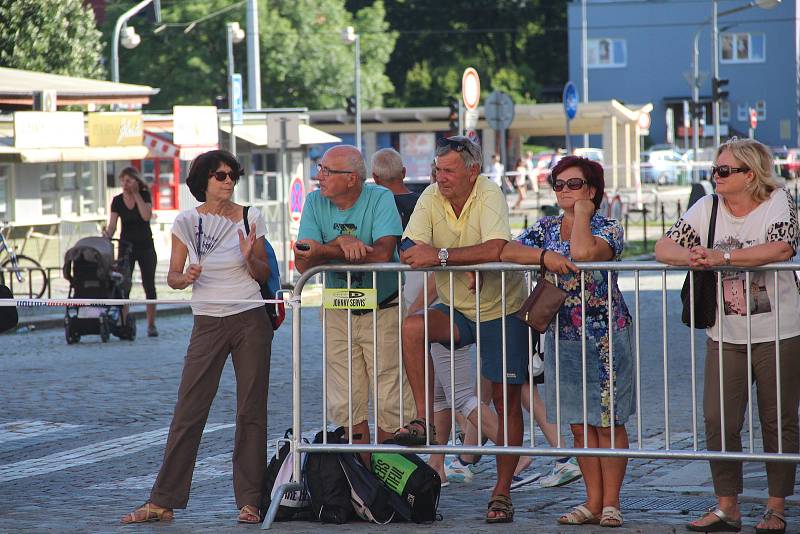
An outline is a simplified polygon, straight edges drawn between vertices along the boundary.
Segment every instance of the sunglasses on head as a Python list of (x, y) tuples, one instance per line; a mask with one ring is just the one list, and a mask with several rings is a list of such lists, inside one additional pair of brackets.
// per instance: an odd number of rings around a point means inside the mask
[(237, 183), (240, 177), (239, 172), (235, 171), (226, 172), (224, 171), (216, 171), (212, 172), (210, 176), (214, 178), (220, 182), (224, 182), (229, 177), (233, 183)]
[(751, 170), (746, 167), (731, 167), (728, 165), (721, 165), (719, 166), (712, 166), (712, 176), (716, 175), (722, 178), (728, 177), (732, 174), (740, 172), (747, 172)]
[(579, 178), (571, 178), (565, 181), (565, 180), (558, 179), (553, 182), (552, 187), (554, 191), (559, 192), (563, 191), (565, 186), (571, 190), (578, 190), (588, 183), (585, 179)]
[(468, 137), (462, 136), (451, 136), (453, 137), (442, 138), (437, 141), (437, 146), (441, 148), (443, 147), (447, 147), (454, 151), (459, 152), (466, 151), (473, 155), (474, 153), (472, 149), (473, 143)]

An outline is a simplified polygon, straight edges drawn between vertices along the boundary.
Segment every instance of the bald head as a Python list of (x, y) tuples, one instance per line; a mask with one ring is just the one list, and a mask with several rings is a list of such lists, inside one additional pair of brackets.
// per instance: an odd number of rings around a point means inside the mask
[(378, 185), (384, 185), (388, 183), (401, 183), (405, 177), (405, 171), (400, 154), (395, 150), (391, 148), (384, 148), (374, 153), (371, 163), (372, 175)]
[(353, 171), (363, 183), (366, 180), (367, 174), (366, 166), (362, 154), (355, 146), (349, 145), (337, 145), (327, 150), (322, 159), (330, 160), (334, 160), (342, 164), (345, 168)]

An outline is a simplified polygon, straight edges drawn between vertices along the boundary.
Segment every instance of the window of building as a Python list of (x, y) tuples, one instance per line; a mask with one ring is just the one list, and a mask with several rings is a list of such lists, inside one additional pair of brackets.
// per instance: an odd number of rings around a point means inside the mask
[(766, 51), (765, 33), (723, 33), (720, 38), (720, 60), (724, 63), (744, 63), (761, 62), (765, 61)]
[[(252, 176), (253, 183), (251, 202), (279, 201), (278, 190), (277, 155), (274, 153), (262, 153), (260, 154), (253, 154), (251, 158), (251, 173), (248, 173), (248, 179)], [(243, 187), (242, 192), (251, 189)]]
[(731, 107), (730, 102), (726, 101), (722, 101), (720, 104), (720, 122), (730, 122), (731, 114)]
[(588, 66), (594, 68), (625, 67), (627, 62), (626, 43), (625, 39), (604, 38), (599, 39), (589, 39), (587, 42), (587, 52)]
[(740, 122), (745, 122), (749, 121), (749, 106), (746, 104), (737, 104), (737, 120)]
[(767, 108), (765, 100), (760, 100), (756, 102), (755, 107), (758, 121), (765, 121), (767, 118)]
[(0, 165), (0, 219), (9, 219), (10, 212), (8, 204), (10, 181), (10, 166), (6, 165)]
[(94, 214), (98, 213), (99, 209), (100, 171), (98, 164), (86, 162), (80, 166), (79, 182), (81, 201), (81, 215)]
[(59, 190), (58, 185), (58, 168), (57, 164), (50, 163), (44, 164), (40, 178), (40, 185), (42, 208), (42, 215), (58, 215), (59, 212), (58, 199)]

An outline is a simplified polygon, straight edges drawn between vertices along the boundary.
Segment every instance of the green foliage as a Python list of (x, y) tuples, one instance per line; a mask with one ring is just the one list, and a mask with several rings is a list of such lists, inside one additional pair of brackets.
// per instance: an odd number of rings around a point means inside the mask
[[(362, 81), (361, 89), (364, 107), (380, 107), (385, 95), (395, 90), (385, 73), (385, 66), (393, 50), (396, 36), (387, 25), (383, 3), (379, 0), (352, 14), (345, 9), (343, 0), (271, 0), (259, 3), (260, 47), (263, 107), (307, 107), (311, 109), (343, 108), (345, 97), (353, 94), (354, 68), (354, 48), (342, 41), (341, 32), (346, 26), (354, 25), (356, 32), (367, 32), (361, 37)], [(184, 33), (181, 26), (168, 26), (164, 31), (154, 34), (152, 25), (132, 21), (142, 38), (142, 44), (134, 50), (119, 49), (121, 81), (161, 87), (161, 92), (152, 99), (150, 108), (167, 109), (175, 104), (212, 104), (215, 95), (227, 95), (227, 60), (225, 22), (238, 21), (243, 29), (246, 25), (245, 6), (240, 6), (196, 25), (192, 31)], [(232, 0), (182, 0), (162, 4), (162, 17), (165, 23), (184, 23), (204, 17), (233, 4)], [(247, 84), (246, 41), (234, 45), (235, 70), (243, 75), (245, 89)], [(110, 5), (105, 32), (109, 37), (115, 20), (127, 6)]]
[[(399, 32), (398, 42), (387, 68), (387, 74), (397, 90), (389, 102), (394, 106), (429, 106), (444, 105), (450, 97), (460, 94), (461, 75), (466, 67), (474, 66), (481, 76), (484, 99), (493, 89), (508, 92), (517, 103), (531, 103), (539, 98), (543, 87), (563, 84), (567, 76), (566, 0), (473, 0), (469, 2), (453, 0), (397, 0), (388, 4), (387, 17), (393, 29)], [(348, 0), (348, 5), (353, 11), (371, 0)]]
[(82, 0), (0, 0), (0, 66), (87, 78), (102, 78), (105, 72), (101, 62), (101, 33), (96, 29), (94, 17), (91, 7), (83, 5)]

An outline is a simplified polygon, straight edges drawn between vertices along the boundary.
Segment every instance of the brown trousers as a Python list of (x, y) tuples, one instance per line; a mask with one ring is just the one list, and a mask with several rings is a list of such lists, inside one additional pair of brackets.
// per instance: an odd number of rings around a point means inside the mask
[[(723, 373), (726, 451), (742, 451), (741, 437), (750, 386), (747, 382), (747, 346), (742, 344), (723, 343)], [(752, 377), (757, 386), (757, 403), (765, 452), (778, 452), (776, 365), (774, 341), (752, 344)], [(798, 431), (798, 408), (800, 404), (800, 336), (780, 340), (781, 410), (782, 452), (787, 453), (797, 453), (800, 448), (800, 439)], [(719, 380), (719, 362), (718, 343), (708, 337), (704, 382), (704, 413), (707, 449), (711, 451), (721, 451), (721, 424)], [(710, 461), (716, 496), (735, 496), (743, 492), (742, 462), (738, 461)], [(773, 497), (785, 497), (793, 494), (795, 482), (796, 463), (766, 462), (769, 495)]]
[(192, 477), (201, 438), (228, 354), (232, 355), (237, 387), (237, 406), (235, 440), (232, 460), (234, 490), (237, 507), (259, 505), (265, 468), (267, 411), (267, 392), (269, 381), (270, 358), (273, 333), (270, 321), (263, 306), (226, 317), (217, 317), (196, 315), (182, 374), (177, 400), (166, 446), (163, 463), (151, 493), (150, 500), (160, 506), (170, 508), (185, 508), (188, 501)]

